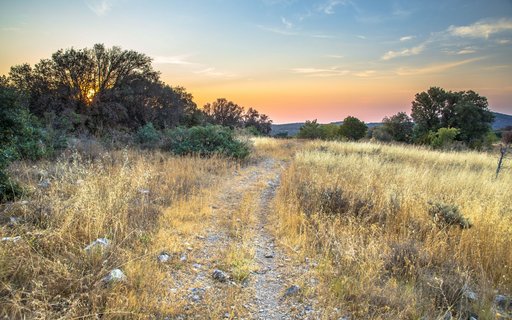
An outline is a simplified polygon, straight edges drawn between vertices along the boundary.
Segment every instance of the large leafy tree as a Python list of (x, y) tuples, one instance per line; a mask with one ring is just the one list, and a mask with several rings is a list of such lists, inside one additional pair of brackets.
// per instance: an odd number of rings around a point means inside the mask
[(382, 120), (383, 124), (383, 129), (393, 140), (401, 142), (410, 142), (412, 138), (414, 124), (411, 118), (404, 112), (400, 112), (390, 117), (386, 117)]
[(368, 129), (367, 125), (362, 121), (357, 118), (352, 116), (348, 116), (343, 120), (343, 124), (340, 126), (339, 131), (340, 135), (350, 140), (356, 140), (356, 141), (361, 139), (365, 136)]
[(425, 92), (418, 93), (415, 95), (415, 99), (412, 103), (412, 111), (411, 115), (416, 125), (415, 129), (418, 136), (422, 136), (427, 135), (431, 131), (437, 131), (441, 126), (441, 117), (445, 108), (445, 103), (448, 95), (444, 89), (437, 87), (431, 87)]
[(244, 109), (237, 104), (224, 98), (220, 98), (212, 103), (207, 103), (203, 109), (208, 118), (208, 121), (214, 124), (220, 125), (232, 128), (241, 127), (243, 126), (243, 115)]
[(311, 121), (307, 120), (304, 125), (301, 126), (297, 135), (298, 138), (307, 139), (324, 139), (325, 137), (325, 133), (322, 129), (320, 124), (318, 123), (316, 119)]
[(153, 70), (150, 56), (130, 50), (123, 50), (118, 47), (107, 48), (101, 44), (96, 44), (92, 48), (59, 50), (52, 55), (51, 59), (43, 59), (33, 67), (27, 64), (12, 67), (9, 76), (9, 81), (17, 90), (25, 95), (31, 112), (40, 117), (50, 113), (57, 114), (59, 119), (73, 117), (76, 113), (82, 116), (82, 123), (86, 128), (96, 131), (106, 128), (119, 127), (134, 129), (156, 118), (160, 120), (159, 126), (166, 127), (196, 121), (187, 117), (193, 114), (198, 115), (197, 107), (192, 100), (192, 96), (180, 87), (175, 88), (169, 87), (160, 82), (159, 73)]
[(270, 134), (272, 121), (266, 114), (260, 114), (257, 110), (253, 108), (249, 108), (243, 116), (244, 126), (247, 128), (252, 127), (256, 129), (260, 133), (264, 135)]
[(416, 94), (415, 99), (412, 103), (412, 117), (416, 125), (415, 129), (417, 140), (421, 141), (423, 137), (428, 136), (429, 132), (436, 132), (440, 127), (449, 128), (451, 127), (459, 129), (458, 139), (467, 143), (471, 144), (478, 140), (483, 138), (490, 129), (494, 117), (492, 113), (489, 109), (487, 99), (473, 91), (448, 92), (438, 87), (431, 87), (427, 92), (423, 92)]

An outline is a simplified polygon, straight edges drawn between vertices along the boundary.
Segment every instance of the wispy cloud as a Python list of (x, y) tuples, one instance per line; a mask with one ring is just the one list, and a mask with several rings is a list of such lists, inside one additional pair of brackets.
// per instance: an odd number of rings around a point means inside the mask
[(211, 76), (211, 77), (226, 78), (233, 78), (237, 76), (235, 74), (219, 71), (212, 67), (207, 67), (209, 68), (202, 69), (194, 72), (195, 74)]
[(281, 20), (286, 29), (292, 29), (294, 25), (293, 24), (293, 23), (286, 19), (287, 18), (281, 17)]
[(484, 38), (488, 38), (492, 35), (498, 33), (512, 30), (512, 20), (507, 18), (503, 18), (496, 20), (482, 20), (470, 25), (464, 26), (453, 26), (453, 25), (448, 28), (448, 32), (452, 35), (461, 37)]
[(259, 25), (257, 27), (262, 30), (265, 31), (285, 36), (298, 36), (315, 38), (328, 39), (332, 39), (336, 38), (335, 36), (323, 34), (310, 33), (302, 32), (297, 31), (292, 28), (288, 28), (270, 27)]
[(496, 41), (498, 42), (496, 43), (504, 45), (507, 44), (511, 43), (512, 41), (508, 39), (500, 39)]
[(332, 54), (328, 54), (326, 55), (325, 56), (325, 57), (330, 58), (337, 59), (341, 59), (345, 57), (342, 55)]
[(94, 12), (97, 16), (104, 16), (111, 10), (112, 6), (112, 1), (110, 0), (86, 0), (86, 4), (90, 10)]
[(362, 35), (357, 35), (357, 38), (364, 40), (368, 39), (367, 38), (366, 36)]
[(349, 3), (349, 1), (343, 0), (329, 0), (318, 6), (318, 10), (326, 14), (331, 15), (335, 13), (335, 8), (340, 5), (345, 5)]
[(187, 60), (190, 56), (188, 55), (179, 55), (177, 56), (155, 56), (152, 61), (156, 64), (166, 64), (185, 65), (196, 65), (198, 64)]
[(15, 27), (4, 27), (0, 28), (1, 31), (14, 32), (22, 31), (21, 30), (21, 28)]
[(416, 36), (409, 35), (408, 36), (404, 36), (399, 39), (402, 42), (408, 41), (414, 39), (415, 37)]
[(363, 71), (355, 72), (354, 75), (358, 77), (366, 78), (372, 76), (376, 74), (376, 71), (374, 70), (367, 70)]
[(350, 74), (350, 71), (341, 69), (339, 67), (325, 68), (321, 68), (310, 67), (306, 68), (294, 68), (290, 70), (294, 73), (305, 75), (311, 77), (327, 77), (344, 76)]
[(417, 55), (421, 53), (425, 48), (425, 43), (423, 43), (419, 45), (411, 48), (407, 48), (400, 51), (392, 51), (392, 50), (385, 53), (381, 58), (381, 60), (388, 60), (393, 59), (399, 57), (403, 57)]
[(476, 53), (476, 50), (475, 50), (471, 48), (465, 48), (455, 53), (458, 55), (464, 55), (469, 54)]
[(439, 73), (443, 72), (447, 70), (471, 63), (484, 59), (484, 57), (475, 58), (469, 59), (453, 62), (440, 64), (436, 64), (420, 68), (399, 68), (396, 72), (396, 74), (401, 76), (418, 75), (426, 74)]

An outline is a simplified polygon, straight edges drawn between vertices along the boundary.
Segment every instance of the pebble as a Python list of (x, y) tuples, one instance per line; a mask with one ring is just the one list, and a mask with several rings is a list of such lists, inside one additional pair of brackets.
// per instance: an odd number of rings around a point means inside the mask
[(218, 269), (215, 269), (212, 274), (213, 279), (214, 279), (220, 282), (226, 282), (229, 277), (228, 276), (225, 272)]
[(283, 296), (285, 297), (295, 295), (300, 291), (300, 286), (294, 284), (288, 288), (286, 290)]

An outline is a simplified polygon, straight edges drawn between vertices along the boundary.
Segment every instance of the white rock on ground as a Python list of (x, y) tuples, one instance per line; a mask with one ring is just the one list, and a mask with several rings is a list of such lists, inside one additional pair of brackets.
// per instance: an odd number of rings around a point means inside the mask
[(84, 248), (85, 251), (90, 251), (95, 248), (97, 248), (106, 249), (109, 245), (110, 247), (110, 240), (109, 240), (106, 238), (98, 238)]

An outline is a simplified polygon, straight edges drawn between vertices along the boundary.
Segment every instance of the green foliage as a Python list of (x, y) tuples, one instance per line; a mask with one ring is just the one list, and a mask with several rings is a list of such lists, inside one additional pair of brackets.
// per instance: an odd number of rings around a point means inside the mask
[(298, 138), (307, 139), (323, 139), (324, 137), (324, 133), (321, 129), (321, 125), (319, 123), (318, 124), (316, 119), (312, 121), (307, 120), (304, 125), (300, 127), (299, 131), (297, 135)]
[(343, 124), (340, 126), (339, 131), (340, 135), (350, 140), (354, 140), (356, 141), (361, 139), (365, 136), (368, 129), (367, 125), (362, 121), (355, 117), (349, 116), (343, 120)]
[(462, 229), (468, 229), (473, 225), (464, 217), (457, 206), (455, 205), (446, 204), (441, 202), (430, 202), (428, 211), (434, 222), (439, 228), (444, 228), (452, 226), (458, 226)]
[(245, 143), (237, 140), (233, 131), (226, 127), (209, 125), (207, 126), (195, 126), (191, 128), (186, 128), (180, 127), (166, 132), (167, 140), (164, 149), (172, 152), (178, 155), (195, 154), (202, 156), (211, 156), (216, 154), (237, 159), (245, 159), (249, 154), (249, 146)]
[(447, 91), (441, 88), (435, 87), (431, 87), (427, 92), (423, 92), (416, 94), (415, 99), (412, 103), (412, 117), (416, 125), (414, 134), (416, 142), (423, 143), (428, 141), (429, 132), (436, 132), (439, 128), (446, 127), (458, 128), (460, 130), (457, 139), (475, 148), (482, 146), (486, 134), (490, 131), (492, 122), (494, 118), (492, 113), (489, 109), (487, 99), (470, 90), (457, 92)]
[(384, 142), (390, 142), (393, 140), (393, 136), (382, 126), (378, 126), (378, 127), (371, 128), (368, 130), (369, 138)]
[(429, 135), (429, 137), (431, 146), (435, 148), (448, 148), (454, 143), (455, 139), (460, 132), (460, 130), (456, 128), (439, 128), (436, 133), (432, 132)]
[(269, 135), (271, 131), (271, 125), (272, 121), (266, 114), (260, 114), (255, 108), (250, 108), (244, 112), (244, 108), (233, 102), (223, 98), (222, 98), (210, 103), (206, 104), (203, 109), (207, 122), (216, 125), (226, 126), (232, 129), (237, 128), (248, 128), (252, 127), (258, 131), (259, 135)]
[(383, 130), (388, 133), (392, 140), (403, 142), (412, 142), (414, 124), (409, 116), (404, 112), (399, 112), (391, 117), (385, 117), (383, 120)]
[(11, 88), (1, 85), (0, 88), (0, 201), (5, 201), (13, 198), (16, 194), (20, 192), (20, 188), (7, 176), (6, 169), (9, 163), (14, 160), (22, 158), (35, 160), (43, 156), (45, 152), (44, 146), (42, 144), (42, 133), (33, 116), (20, 104), (18, 94)]
[(136, 141), (144, 147), (147, 148), (155, 147), (158, 143), (160, 140), (160, 134), (155, 128), (151, 122), (143, 126), (138, 129), (136, 133)]

